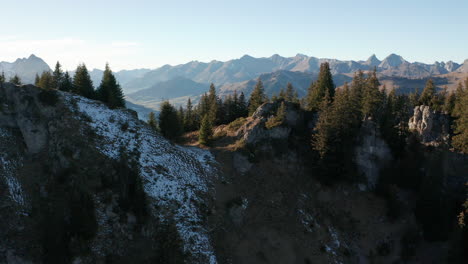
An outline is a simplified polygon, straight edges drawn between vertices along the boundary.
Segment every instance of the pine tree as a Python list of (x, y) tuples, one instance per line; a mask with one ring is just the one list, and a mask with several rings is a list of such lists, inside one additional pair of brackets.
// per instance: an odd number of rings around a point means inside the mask
[(36, 73), (35, 78), (34, 84), (35, 86), (39, 86), (40, 79), (40, 75), (39, 77), (38, 73)]
[(53, 73), (53, 89), (55, 89), (62, 90), (61, 86), (62, 86), (64, 78), (64, 74), (61, 66), (59, 62), (57, 61), (54, 72)]
[(5, 82), (6, 81), (4, 72), (2, 70), (2, 73), (0, 75), (0, 87), (3, 87), (3, 85)]
[(328, 97), (330, 102), (332, 102), (334, 97), (335, 91), (335, 87), (330, 69), (328, 61), (321, 64), (319, 73), (317, 81), (313, 82), (309, 88), (308, 93), (306, 97), (307, 110), (311, 111), (315, 111), (315, 112), (319, 110), (325, 97)]
[(421, 95), (419, 103), (423, 105), (424, 105), (432, 107), (434, 102), (434, 98), (436, 95), (436, 88), (432, 79), (429, 79), (427, 82), (425, 87)]
[(213, 83), (212, 83), (209, 90), (207, 99), (208, 103), (208, 113), (211, 119), (212, 125), (213, 125), (217, 123), (221, 120), (222, 113), (220, 112), (221, 110), (219, 104), (219, 99), (217, 95), (216, 94), (216, 89)]
[(169, 139), (176, 139), (181, 135), (182, 131), (181, 124), (177, 111), (168, 101), (165, 101), (161, 104), (161, 108), (159, 116), (159, 127), (161, 134), (165, 137)]
[(420, 96), (419, 93), (418, 89), (415, 89), (414, 92), (410, 93), (409, 96), (409, 101), (412, 107), (415, 107), (419, 105)]
[(212, 138), (213, 131), (212, 130), (212, 123), (211, 118), (208, 114), (204, 116), (201, 123), (199, 133), (199, 143), (202, 145), (208, 145), (210, 142)]
[(183, 123), (186, 131), (193, 131), (197, 129), (195, 117), (195, 114), (193, 110), (193, 106), (190, 97), (187, 101), (186, 109)]
[(157, 120), (155, 116), (155, 113), (154, 112), (150, 112), (148, 116), (148, 120), (147, 122), (152, 129), (157, 130), (158, 128)]
[(374, 118), (378, 118), (379, 114), (380, 107), (382, 106), (383, 98), (382, 98), (384, 93), (381, 93), (379, 90), (380, 83), (377, 77), (377, 71), (375, 68), (374, 71), (369, 75), (363, 88), (363, 92), (361, 106), (362, 114), (366, 117), (371, 116)]
[(39, 87), (47, 90), (55, 88), (54, 87), (54, 82), (52, 74), (48, 71), (44, 71), (39, 79), (39, 81), (37, 85)]
[[(286, 100), (286, 92), (282, 89), (284, 88), (281, 88), (276, 100), (281, 99), (284, 100)], [(272, 100), (273, 101), (276, 101), (274, 100), (273, 99), (272, 97)]]
[(455, 118), (454, 125), (454, 135), (452, 138), (452, 145), (458, 150), (464, 153), (468, 153), (468, 78), (465, 82), (467, 86), (463, 89), (460, 85), (457, 89), (456, 94), (455, 105), (453, 111), (453, 117)]
[(288, 102), (298, 103), (299, 101), (297, 93), (294, 88), (292, 84), (288, 82), (285, 94), (285, 100), (290, 101)]
[(20, 78), (16, 73), (12, 78), (10, 78), (9, 82), (16, 85), (22, 85), (22, 82)]
[(248, 109), (247, 104), (244, 93), (242, 91), (241, 93), (238, 100), (238, 113), (237, 118), (240, 117), (246, 117), (248, 114)]
[(69, 92), (72, 91), (73, 85), (72, 79), (71, 78), (68, 72), (65, 72), (63, 79), (62, 85), (61, 85), (60, 89), (63, 91)]
[(125, 102), (123, 93), (122, 89), (118, 83), (108, 64), (106, 64), (105, 69), (102, 80), (100, 85), (96, 91), (97, 98), (108, 105), (110, 108), (114, 108), (125, 107)]
[[(315, 128), (315, 132), (312, 136), (312, 146), (318, 153), (321, 159), (320, 163), (327, 177), (334, 178), (347, 174), (342, 172), (350, 167), (349, 162), (357, 132), (360, 126), (361, 119), (359, 117), (360, 108), (352, 100), (351, 93), (347, 85), (344, 88), (336, 93), (335, 99), (331, 104), (327, 93), (319, 106), (319, 118)], [(326, 179), (330, 181), (333, 179)]]
[(446, 95), (443, 107), (443, 112), (444, 110), (447, 114), (452, 115), (455, 105), (456, 100), (456, 96), (454, 92), (451, 92)]
[(95, 98), (95, 93), (94, 89), (93, 84), (88, 71), (85, 65), (86, 64), (79, 64), (75, 72), (75, 75), (73, 79), (73, 87), (72, 92), (76, 93), (77, 94), (91, 99)]
[(267, 101), (264, 91), (263, 83), (260, 78), (259, 78), (251, 95), (249, 101), (248, 110), (248, 114), (251, 115), (256, 111), (258, 107)]

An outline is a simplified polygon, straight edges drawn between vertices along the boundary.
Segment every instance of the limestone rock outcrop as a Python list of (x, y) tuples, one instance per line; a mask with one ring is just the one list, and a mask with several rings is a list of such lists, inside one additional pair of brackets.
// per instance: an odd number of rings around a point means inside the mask
[(448, 115), (434, 110), (431, 110), (429, 106), (421, 105), (415, 107), (413, 115), (410, 119), (408, 124), (409, 130), (417, 133), (420, 138), (421, 142), (427, 145), (439, 146), (448, 142), (449, 138), (450, 121)]

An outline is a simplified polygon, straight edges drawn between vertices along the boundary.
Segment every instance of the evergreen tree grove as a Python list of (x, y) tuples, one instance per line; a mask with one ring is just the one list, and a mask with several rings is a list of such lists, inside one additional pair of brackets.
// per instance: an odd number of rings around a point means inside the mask
[(329, 102), (328, 95), (325, 96), (320, 107), (319, 118), (312, 136), (312, 146), (318, 153), (320, 157), (320, 164), (326, 175), (326, 181), (333, 181), (334, 178), (346, 175), (345, 171), (350, 168), (349, 163), (350, 157), (355, 141), (356, 135), (360, 126), (360, 109), (358, 105), (353, 102), (350, 90), (346, 84), (344, 88), (336, 93), (335, 100), (331, 103)]

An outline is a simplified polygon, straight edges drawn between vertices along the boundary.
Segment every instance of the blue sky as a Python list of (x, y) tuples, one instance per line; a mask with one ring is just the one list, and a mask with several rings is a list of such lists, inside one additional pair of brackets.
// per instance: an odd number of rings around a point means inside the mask
[(246, 54), (256, 57), (268, 57), (276, 53), (285, 56), (293, 56), (298, 53), (324, 58), (365, 60), (373, 53), (381, 60), (391, 53), (396, 53), (408, 60), (430, 63), (451, 60), (461, 63), (468, 58), (468, 0), (444, 1), (422, 0), (370, 1), (324, 0), (320, 1), (292, 0), (287, 1), (261, 0), (214, 1), (210, 0), (184, 1), (135, 0), (131, 1), (47, 0), (36, 1), (1, 0), (2, 25), (0, 32), (0, 60), (9, 61), (34, 53), (52, 65), (59, 59), (67, 69), (74, 69), (79, 62), (85, 62), (89, 68), (102, 68), (107, 61), (114, 70), (140, 68), (153, 68), (168, 64), (179, 64), (194, 60), (205, 61), (234, 59)]

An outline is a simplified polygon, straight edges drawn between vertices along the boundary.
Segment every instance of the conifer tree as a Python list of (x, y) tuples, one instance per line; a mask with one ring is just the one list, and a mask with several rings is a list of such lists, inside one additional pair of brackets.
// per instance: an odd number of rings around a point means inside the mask
[(152, 129), (157, 130), (158, 128), (157, 120), (155, 116), (155, 113), (154, 112), (150, 112), (148, 116), (148, 120), (147, 122)]
[(165, 101), (161, 104), (161, 108), (159, 116), (159, 127), (161, 134), (165, 137), (169, 139), (176, 139), (181, 135), (182, 131), (181, 124), (177, 111), (168, 101)]
[(96, 92), (98, 99), (107, 104), (110, 108), (114, 108), (125, 107), (125, 102), (123, 93), (122, 89), (118, 83), (108, 64), (106, 64), (105, 69), (101, 83)]
[(60, 63), (57, 61), (54, 72), (53, 73), (53, 89), (55, 89), (62, 90), (61, 85), (62, 87), (64, 76), (64, 74)]
[(39, 77), (38, 73), (36, 73), (35, 78), (34, 84), (35, 86), (39, 86), (40, 79), (40, 75)]
[(204, 116), (201, 123), (199, 133), (199, 143), (202, 145), (208, 145), (210, 142), (212, 138), (213, 131), (212, 130), (212, 123), (211, 118), (208, 114)]
[(383, 94), (379, 90), (380, 83), (377, 77), (377, 71), (374, 67), (374, 71), (369, 75), (363, 88), (363, 92), (361, 105), (361, 109), (364, 117), (371, 116), (374, 118), (378, 117), (379, 113), (379, 108), (382, 106), (383, 98), (382, 99)]
[(186, 131), (192, 131), (196, 130), (197, 126), (196, 125), (195, 114), (194, 112), (192, 103), (190, 97), (187, 101), (186, 109), (185, 114), (183, 121), (184, 127)]
[(0, 75), (0, 87), (3, 87), (3, 85), (5, 82), (6, 81), (4, 72), (2, 70), (2, 73)]
[(421, 95), (420, 100), (420, 104), (432, 107), (434, 102), (434, 98), (436, 95), (436, 88), (432, 79), (429, 79), (427, 82), (425, 87)]
[(333, 100), (335, 92), (335, 87), (330, 69), (328, 61), (321, 64), (319, 73), (317, 81), (313, 82), (310, 87), (306, 99), (307, 109), (310, 111), (318, 111), (325, 97), (329, 97), (330, 104)]
[(456, 96), (454, 92), (451, 92), (446, 95), (443, 107), (443, 112), (444, 110), (447, 114), (452, 115), (455, 105), (456, 100)]
[(77, 94), (91, 99), (95, 98), (95, 93), (94, 89), (93, 84), (88, 71), (85, 65), (86, 64), (79, 64), (75, 72), (75, 75), (73, 79), (73, 87), (72, 92), (76, 93)]
[(211, 119), (212, 125), (214, 125), (220, 121), (222, 115), (221, 110), (219, 104), (219, 99), (217, 95), (216, 94), (216, 89), (213, 83), (212, 83), (209, 90), (207, 99), (208, 103), (208, 113)]
[(238, 100), (238, 113), (237, 118), (240, 117), (246, 117), (248, 114), (248, 109), (247, 104), (244, 93), (242, 91), (241, 93)]
[(38, 85), (37, 86), (44, 89), (48, 90), (50, 89), (54, 89), (54, 82), (52, 74), (48, 71), (44, 71), (39, 79)]
[(454, 135), (452, 138), (452, 145), (458, 150), (464, 153), (468, 153), (468, 87), (468, 78), (465, 82), (467, 86), (463, 89), (460, 85), (457, 89), (456, 94), (455, 105), (453, 111), (453, 117), (455, 118), (454, 125)]
[(296, 92), (292, 84), (288, 82), (285, 94), (285, 100), (290, 102), (297, 103), (299, 102), (297, 91)]
[(185, 110), (184, 109), (182, 106), (179, 106), (178, 111), (177, 109), (177, 114), (181, 130), (181, 134), (182, 133), (186, 131), (186, 129), (184, 125)]
[(63, 91), (69, 92), (72, 91), (73, 85), (72, 79), (71, 78), (68, 72), (65, 72), (63, 79), (62, 85), (61, 85), (60, 89)]
[(359, 116), (360, 108), (352, 103), (349, 89), (346, 85), (343, 89), (337, 92), (334, 100), (331, 104), (328, 93), (321, 103), (318, 121), (312, 139), (312, 146), (318, 153), (321, 159), (321, 164), (327, 174), (331, 177), (335, 177), (343, 175), (343, 171), (350, 167), (346, 165), (350, 158), (350, 154), (353, 150), (353, 146), (356, 135), (360, 125), (360, 120)]
[(265, 96), (263, 83), (260, 78), (259, 78), (251, 95), (249, 101), (248, 110), (248, 114), (251, 115), (256, 111), (258, 107), (267, 101), (266, 94)]
[(10, 78), (9, 82), (16, 85), (22, 85), (22, 82), (20, 78), (16, 73), (12, 78)]
[(419, 105), (419, 103), (420, 97), (418, 89), (416, 87), (413, 92), (409, 94), (409, 101), (412, 107), (415, 107)]
[[(286, 93), (283, 88), (281, 88), (279, 93), (277, 97), (278, 97), (277, 99), (287, 100), (286, 99)], [(276, 101), (274, 100), (272, 99), (272, 101)]]
[(280, 100), (284, 100), (284, 94), (282, 94), (281, 95), (282, 91), (280, 91), (280, 95), (273, 94), (271, 98), (271, 102), (275, 102)]
[(202, 95), (199, 102), (197, 106), (197, 113), (200, 117), (201, 120), (206, 114), (209, 114), (211, 105), (210, 106), (208, 95), (207, 93), (206, 93)]

